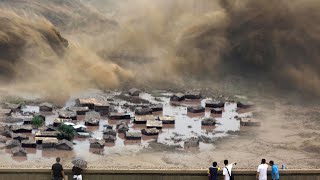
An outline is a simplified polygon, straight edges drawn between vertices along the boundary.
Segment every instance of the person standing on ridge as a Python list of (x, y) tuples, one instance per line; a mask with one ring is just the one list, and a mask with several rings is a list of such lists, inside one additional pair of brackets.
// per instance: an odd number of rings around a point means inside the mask
[(234, 178), (231, 171), (232, 171), (233, 165), (234, 165), (238, 164), (234, 162), (235, 163), (228, 164), (228, 160), (224, 160), (224, 162), (225, 166), (223, 170), (224, 180), (233, 180)]
[(269, 164), (271, 167), (271, 172), (272, 180), (279, 180), (279, 172), (278, 167), (274, 162), (272, 159), (269, 163)]
[(208, 172), (209, 180), (218, 180), (218, 171), (221, 169), (219, 168), (221, 167), (217, 166), (217, 162), (213, 162), (212, 166), (209, 168)]
[(60, 163), (60, 157), (57, 157), (56, 159), (56, 163), (52, 165), (51, 174), (52, 180), (61, 180), (65, 179), (64, 171), (62, 165)]
[(266, 164), (266, 160), (264, 158), (263, 160), (262, 158), (261, 163), (258, 167), (257, 170), (256, 179), (259, 180), (267, 180), (267, 174), (268, 164)]

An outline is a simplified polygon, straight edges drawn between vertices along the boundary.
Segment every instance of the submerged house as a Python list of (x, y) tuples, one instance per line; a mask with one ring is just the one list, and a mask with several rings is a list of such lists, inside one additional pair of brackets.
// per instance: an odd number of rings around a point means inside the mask
[(105, 141), (100, 139), (91, 139), (89, 140), (90, 144), (90, 148), (103, 148), (104, 146)]
[(43, 112), (52, 112), (53, 108), (53, 105), (51, 103), (45, 102), (43, 104), (42, 102), (39, 106), (39, 110)]
[(73, 148), (73, 143), (69, 141), (64, 139), (65, 140), (57, 141), (59, 142), (55, 145), (56, 149), (63, 150), (72, 150)]
[(26, 156), (27, 154), (27, 153), (24, 148), (20, 147), (16, 147), (11, 150), (13, 156)]

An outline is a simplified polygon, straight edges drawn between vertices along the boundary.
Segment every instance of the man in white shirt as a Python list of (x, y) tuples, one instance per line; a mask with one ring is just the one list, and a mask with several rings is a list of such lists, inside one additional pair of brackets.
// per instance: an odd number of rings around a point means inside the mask
[(232, 176), (231, 172), (232, 170), (233, 165), (236, 165), (236, 163), (234, 163), (228, 164), (228, 160), (224, 160), (224, 162), (225, 166), (223, 170), (224, 180), (230, 180), (230, 176)]
[(259, 180), (267, 180), (267, 174), (268, 164), (266, 164), (266, 160), (264, 159), (262, 159), (261, 163), (258, 167), (257, 170), (256, 179)]

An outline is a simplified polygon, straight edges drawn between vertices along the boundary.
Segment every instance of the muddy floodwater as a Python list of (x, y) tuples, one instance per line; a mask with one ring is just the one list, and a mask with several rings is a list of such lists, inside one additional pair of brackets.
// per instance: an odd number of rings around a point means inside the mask
[[(154, 116), (171, 116), (175, 117), (175, 124), (163, 124), (162, 128), (157, 136), (150, 136), (142, 135), (141, 140), (126, 140), (123, 133), (117, 133), (116, 140), (114, 143), (105, 143), (104, 149), (96, 149), (90, 148), (89, 138), (83, 138), (75, 137), (73, 141), (74, 146), (72, 151), (66, 151), (54, 149), (43, 149), (39, 144), (36, 149), (26, 148), (28, 153), (26, 158), (21, 158), (11, 157), (17, 161), (34, 160), (46, 158), (52, 158), (57, 156), (66, 157), (83, 157), (89, 160), (91, 157), (117, 155), (127, 155), (152, 148), (148, 145), (155, 142), (166, 147), (172, 147), (178, 151), (185, 148), (184, 144), (187, 139), (194, 137), (207, 140), (205, 141), (200, 141), (199, 147), (194, 148), (197, 151), (206, 151), (212, 147), (216, 139), (229, 135), (229, 132), (236, 132), (240, 131), (240, 121), (235, 118), (240, 117), (250, 116), (250, 113), (243, 113), (239, 114), (237, 111), (237, 104), (230, 102), (225, 103), (222, 114), (211, 114), (210, 108), (206, 108), (204, 113), (191, 113), (187, 112), (187, 107), (192, 106), (201, 106), (205, 107), (205, 102), (213, 99), (207, 98), (181, 101), (173, 105), (170, 101), (170, 97), (173, 93), (163, 92), (158, 92), (156, 97), (148, 93), (140, 93), (138, 99), (147, 100), (142, 103), (134, 103), (126, 101), (125, 98), (119, 98), (120, 95), (129, 97), (129, 95), (118, 92), (110, 92), (106, 93), (98, 91), (94, 91), (76, 95), (67, 101), (63, 109), (74, 106), (76, 98), (95, 98), (109, 103), (114, 112), (122, 112), (130, 115), (132, 120), (126, 120), (129, 125), (129, 132), (136, 132), (146, 128), (146, 124), (135, 124), (133, 120), (135, 116), (134, 109), (129, 107), (143, 106), (147, 108), (151, 104), (163, 104), (163, 111), (152, 112)], [(103, 135), (104, 125), (111, 125), (115, 130), (116, 123), (120, 120), (111, 120), (106, 116), (102, 116), (100, 122), (99, 126), (87, 126), (87, 131), (91, 132), (92, 138), (97, 138), (102, 139)], [(50, 113), (40, 113), (46, 117), (46, 125), (53, 124), (54, 119), (58, 117), (57, 109)], [(216, 126), (203, 126), (200, 121), (206, 117), (214, 117), (217, 121)], [(28, 105), (21, 110), (24, 112), (39, 112), (39, 106)], [(75, 124), (84, 124), (85, 115), (78, 115), (77, 120), (71, 121)], [(34, 137), (35, 129), (31, 134), (27, 134), (32, 140)], [(10, 150), (3, 150), (7, 156), (11, 156)], [(23, 124), (20, 122), (17, 124)]]

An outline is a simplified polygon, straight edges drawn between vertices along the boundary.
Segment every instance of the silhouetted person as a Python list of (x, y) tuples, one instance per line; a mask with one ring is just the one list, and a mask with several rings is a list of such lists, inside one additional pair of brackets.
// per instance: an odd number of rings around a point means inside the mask
[(259, 180), (267, 180), (267, 174), (268, 164), (266, 164), (266, 160), (264, 158), (263, 160), (262, 158), (261, 163), (258, 167), (257, 170), (256, 179)]
[(275, 164), (273, 160), (272, 159), (269, 163), (269, 164), (271, 167), (271, 172), (272, 180), (279, 180), (279, 171), (277, 165)]
[(217, 166), (217, 162), (213, 162), (212, 166), (210, 167), (208, 171), (209, 179), (210, 180), (218, 180), (218, 171), (221, 169)]
[(60, 157), (57, 157), (56, 159), (56, 163), (52, 165), (51, 174), (51, 176), (53, 180), (61, 180), (65, 178), (65, 177), (62, 165), (60, 163)]

